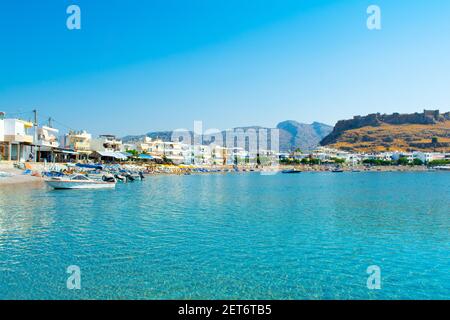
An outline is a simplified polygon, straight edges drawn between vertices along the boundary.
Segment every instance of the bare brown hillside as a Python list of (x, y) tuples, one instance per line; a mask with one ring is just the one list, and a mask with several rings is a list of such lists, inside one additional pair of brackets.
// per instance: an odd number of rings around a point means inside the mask
[(368, 126), (360, 128), (342, 131), (332, 142), (324, 145), (353, 152), (373, 152), (392, 151), (396, 150), (401, 151), (427, 151), (450, 152), (450, 121), (443, 121), (432, 124), (402, 124), (396, 125), (383, 123), (377, 126)]

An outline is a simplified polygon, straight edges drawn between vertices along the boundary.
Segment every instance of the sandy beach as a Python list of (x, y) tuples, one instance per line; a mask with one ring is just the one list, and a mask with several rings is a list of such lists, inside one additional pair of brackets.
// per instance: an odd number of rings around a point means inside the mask
[[(9, 185), (26, 184), (40, 184), (43, 182), (42, 178), (29, 175), (24, 175), (22, 170), (15, 168), (12, 163), (4, 162), (6, 163), (0, 163), (0, 187)], [(6, 173), (8, 176), (3, 177), (1, 173)]]

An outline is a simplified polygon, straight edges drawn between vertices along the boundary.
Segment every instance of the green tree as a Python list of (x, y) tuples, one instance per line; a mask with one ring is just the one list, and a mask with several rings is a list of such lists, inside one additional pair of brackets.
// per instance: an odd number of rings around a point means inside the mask
[(138, 157), (139, 153), (137, 150), (127, 150), (126, 152), (131, 154), (136, 157), (137, 155)]
[(339, 158), (331, 158), (331, 160), (332, 160), (337, 164), (341, 164), (345, 163), (345, 159)]
[(405, 166), (409, 164), (409, 160), (405, 157), (400, 157), (397, 162), (399, 164), (397, 165)]
[(428, 165), (429, 166), (435, 166), (450, 165), (450, 159), (443, 159), (439, 160), (434, 160), (429, 162)]

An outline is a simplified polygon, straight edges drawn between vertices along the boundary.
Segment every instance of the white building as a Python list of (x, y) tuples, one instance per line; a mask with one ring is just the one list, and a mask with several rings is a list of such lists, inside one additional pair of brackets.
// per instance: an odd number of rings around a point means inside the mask
[(235, 148), (230, 148), (231, 152), (231, 156), (232, 162), (234, 165), (237, 161), (238, 164), (242, 164), (247, 162), (250, 158), (249, 152), (244, 149), (245, 148), (237, 147), (233, 147)]
[(103, 152), (119, 152), (124, 151), (122, 141), (119, 139), (114, 135), (101, 135), (97, 138), (93, 139), (91, 139), (90, 144), (90, 148), (92, 151)]
[(185, 149), (183, 149), (183, 145), (179, 142), (164, 142), (163, 145), (163, 153), (166, 158), (176, 164), (179, 164), (184, 163), (185, 157)]
[(137, 150), (137, 145), (132, 143), (123, 143), (123, 148), (126, 153), (126, 151)]
[(46, 147), (50, 149), (51, 148), (57, 148), (61, 145), (60, 144), (57, 137), (59, 130), (57, 129), (45, 126), (41, 126), (43, 127), (38, 128), (37, 135), (37, 145), (41, 147), (41, 148)]
[(0, 141), (1, 145), (0, 149), (1, 153), (1, 158), (5, 160), (16, 161), (26, 161), (30, 159), (31, 149), (33, 142), (33, 136), (28, 133), (28, 130), (33, 127), (33, 123), (27, 121), (16, 119), (0, 119), (0, 130), (3, 134), (0, 134)]
[(49, 162), (55, 162), (55, 152), (62, 153), (59, 149), (60, 143), (57, 137), (59, 130), (48, 126), (42, 126), (37, 129), (37, 140), (36, 144), (38, 148), (38, 161), (42, 161), (45, 160)]
[(136, 150), (140, 153), (146, 153), (151, 155), (154, 156), (162, 157), (164, 155), (165, 143), (160, 139), (152, 139), (149, 137), (145, 137), (142, 139), (143, 140), (136, 143)]
[(204, 145), (194, 145), (192, 150), (194, 155), (194, 163), (197, 164), (202, 165), (206, 165), (211, 164), (211, 158), (212, 158), (210, 146)]
[(140, 153), (145, 153), (150, 155), (158, 159), (165, 157), (166, 159), (171, 161), (175, 164), (192, 164), (191, 157), (192, 151), (189, 145), (178, 142), (167, 142), (160, 139), (152, 139), (148, 137), (144, 137), (141, 141), (136, 143), (136, 150)]
[(392, 159), (396, 161), (397, 161), (401, 158), (405, 158), (410, 162), (412, 162), (414, 159), (414, 153), (412, 152), (393, 152), (392, 155)]
[(6, 115), (2, 112), (0, 112), (0, 161), (5, 159), (7, 154), (7, 150), (8, 146), (6, 142), (5, 143), (4, 129), (5, 131), (4, 120), (4, 115)]
[(361, 161), (362, 159), (361, 155), (352, 153), (345, 151), (337, 149), (325, 147), (318, 147), (312, 154), (313, 158), (315, 158), (325, 162), (330, 161), (334, 159), (341, 159), (343, 160), (347, 163), (354, 165)]
[(90, 150), (92, 152), (89, 157), (100, 160), (111, 161), (122, 161), (127, 159), (127, 156), (123, 154), (124, 149), (122, 141), (114, 135), (101, 135), (97, 138), (90, 140)]
[(218, 165), (224, 165), (231, 164), (232, 162), (230, 149), (220, 146), (216, 145), (212, 144), (214, 145), (210, 145), (211, 155), (211, 164)]
[(435, 160), (444, 160), (446, 159), (446, 155), (444, 153), (426, 152), (413, 152), (413, 159), (418, 159), (420, 160), (424, 163), (428, 163)]

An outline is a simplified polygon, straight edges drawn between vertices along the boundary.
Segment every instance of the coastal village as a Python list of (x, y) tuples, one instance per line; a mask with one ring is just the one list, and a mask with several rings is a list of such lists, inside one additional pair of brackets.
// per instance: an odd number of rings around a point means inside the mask
[(105, 134), (95, 137), (86, 130), (75, 131), (71, 130), (64, 134), (52, 125), (51, 119), (44, 125), (14, 117), (9, 117), (5, 112), (0, 112), (0, 175), (8, 176), (8, 168), (19, 168), (34, 176), (39, 176), (50, 167), (63, 171), (63, 164), (115, 164), (139, 166), (140, 172), (151, 173), (176, 173), (238, 171), (277, 170), (280, 164), (291, 170), (300, 171), (348, 171), (370, 170), (383, 168), (406, 170), (417, 169), (428, 170), (430, 166), (434, 169), (449, 170), (450, 152), (396, 151), (369, 153), (356, 153), (323, 146), (319, 146), (314, 150), (304, 152), (298, 149), (288, 152), (282, 152), (271, 150), (261, 150), (257, 152), (250, 152), (241, 147), (228, 148), (220, 145), (192, 145), (174, 141), (164, 141), (158, 138), (144, 137), (138, 141), (125, 143), (115, 135)]

